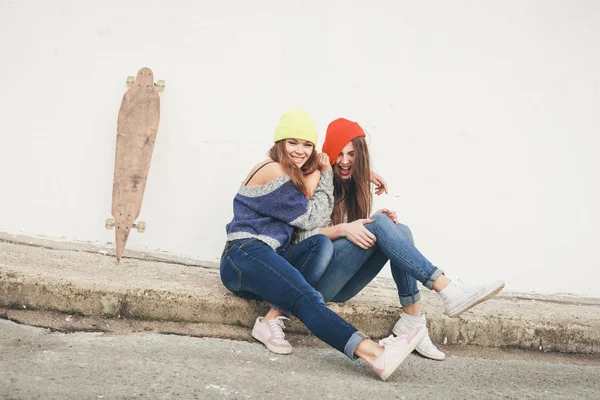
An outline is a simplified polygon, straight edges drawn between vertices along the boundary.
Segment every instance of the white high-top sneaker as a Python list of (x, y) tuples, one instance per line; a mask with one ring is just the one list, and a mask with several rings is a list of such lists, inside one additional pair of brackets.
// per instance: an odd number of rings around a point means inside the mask
[[(424, 316), (418, 317), (408, 315), (404, 313), (396, 323), (393, 328), (393, 334), (399, 336), (409, 334), (420, 327), (426, 327), (426, 321)], [(414, 349), (420, 354), (427, 358), (440, 361), (446, 358), (445, 354), (436, 347), (432, 342), (428, 333)]]
[(490, 284), (480, 285), (471, 285), (463, 283), (461, 280), (457, 279), (451, 281), (449, 285), (438, 293), (444, 302), (446, 313), (449, 317), (453, 317), (457, 316), (478, 304), (489, 299), (497, 294), (504, 288), (505, 284), (503, 281), (497, 281)]

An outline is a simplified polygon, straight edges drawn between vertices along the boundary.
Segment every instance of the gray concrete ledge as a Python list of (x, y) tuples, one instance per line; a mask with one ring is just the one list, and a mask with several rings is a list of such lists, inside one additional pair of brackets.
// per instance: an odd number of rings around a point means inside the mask
[[(221, 285), (216, 264), (128, 251), (128, 257), (117, 266), (110, 250), (89, 244), (72, 244), (41, 239), (25, 238), (2, 234), (0, 238), (0, 306), (16, 309), (50, 310), (87, 316), (112, 317), (211, 324), (210, 336), (230, 337), (228, 330), (251, 327), (256, 317), (268, 309), (267, 303), (240, 299), (230, 293)], [(504, 293), (453, 320), (445, 316), (438, 296), (424, 289), (423, 306), (432, 339), (438, 343), (475, 345), (491, 347), (511, 347), (549, 351), (600, 354), (600, 299), (513, 293)], [(377, 279), (358, 296), (346, 303), (329, 306), (358, 328), (375, 338), (387, 336), (400, 313), (399, 304), (393, 281), (386, 279)], [(308, 334), (306, 328), (295, 319), (289, 326), (288, 332)]]

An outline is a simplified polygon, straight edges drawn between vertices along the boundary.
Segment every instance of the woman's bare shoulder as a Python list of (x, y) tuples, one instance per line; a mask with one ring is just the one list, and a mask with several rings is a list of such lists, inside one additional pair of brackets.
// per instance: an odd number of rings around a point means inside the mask
[[(284, 173), (282, 166), (278, 162), (274, 162), (271, 158), (257, 163), (251, 170), (247, 176), (244, 181), (247, 186), (260, 186), (265, 184), (283, 175)], [(250, 181), (247, 180), (251, 177)]]

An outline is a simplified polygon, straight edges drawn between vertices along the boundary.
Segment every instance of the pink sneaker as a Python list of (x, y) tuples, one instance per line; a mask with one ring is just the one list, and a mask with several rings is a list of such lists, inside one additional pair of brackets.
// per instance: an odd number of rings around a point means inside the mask
[(402, 362), (417, 346), (427, 334), (427, 328), (423, 327), (419, 327), (414, 332), (409, 335), (404, 335), (396, 337), (392, 335), (380, 341), (379, 345), (384, 347), (384, 351), (382, 355), (375, 360), (371, 365), (371, 369), (384, 381), (399, 367)]
[(283, 320), (290, 320), (288, 318), (281, 316), (271, 320), (265, 321), (263, 317), (258, 317), (252, 331), (252, 336), (266, 346), (268, 350), (277, 354), (291, 354), (293, 349), (290, 343), (285, 339), (285, 335), (283, 331), (285, 327)]

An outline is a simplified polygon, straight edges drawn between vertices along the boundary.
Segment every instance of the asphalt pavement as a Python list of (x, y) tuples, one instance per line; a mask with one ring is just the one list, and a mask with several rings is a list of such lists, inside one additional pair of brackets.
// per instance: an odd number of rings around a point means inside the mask
[(103, 332), (84, 332), (62, 333), (0, 319), (0, 399), (161, 399), (174, 398), (207, 399), (561, 399), (600, 399), (600, 360), (594, 356), (569, 356), (560, 354), (459, 346), (442, 348), (450, 355), (446, 361), (436, 362), (412, 354), (388, 381), (380, 382), (362, 361), (352, 362), (340, 353), (329, 348), (296, 345), (292, 355), (284, 356), (271, 353), (258, 343), (138, 332), (107, 333)]

